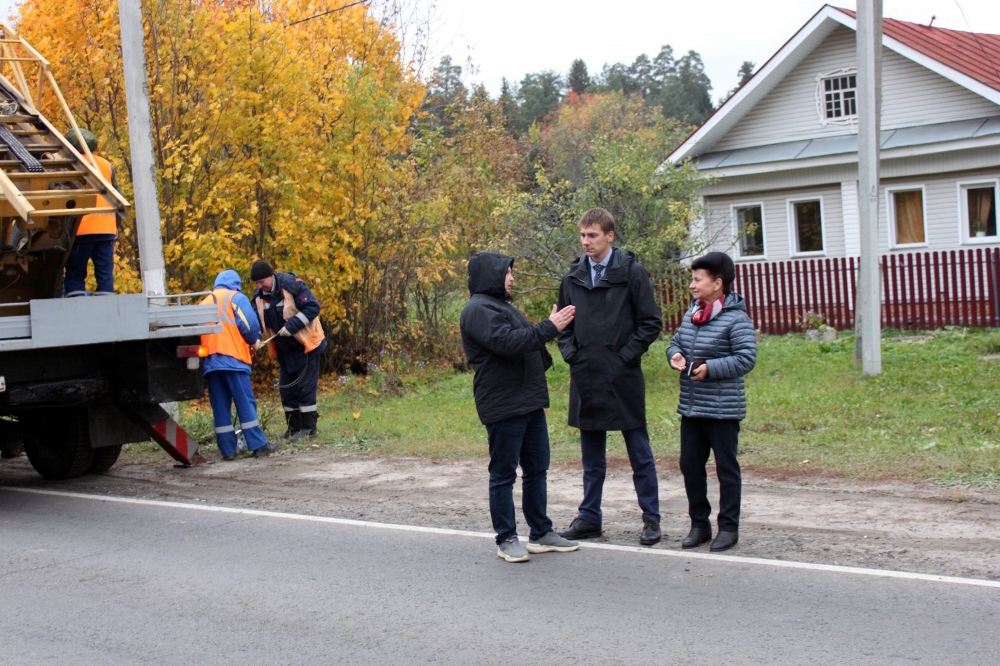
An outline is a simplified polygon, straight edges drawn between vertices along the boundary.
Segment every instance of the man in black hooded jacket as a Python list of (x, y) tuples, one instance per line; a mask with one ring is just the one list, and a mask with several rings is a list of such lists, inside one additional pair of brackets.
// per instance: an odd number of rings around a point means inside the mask
[[(547, 497), (546, 479), (550, 453), (545, 410), (549, 403), (548, 389), (544, 374), (553, 361), (544, 346), (573, 320), (574, 306), (558, 310), (554, 306), (549, 318), (535, 325), (530, 324), (524, 314), (510, 303), (513, 257), (484, 251), (473, 256), (468, 265), (470, 298), (461, 315), (460, 328), (464, 350), (469, 364), (475, 372), (473, 385), (477, 412), (488, 433), (490, 460), (489, 500), (499, 557), (509, 562), (527, 562), (530, 553), (575, 551), (579, 545), (556, 534), (546, 513)], [(518, 464), (522, 468), (523, 512), (530, 529), (527, 551), (518, 541), (513, 493)]]

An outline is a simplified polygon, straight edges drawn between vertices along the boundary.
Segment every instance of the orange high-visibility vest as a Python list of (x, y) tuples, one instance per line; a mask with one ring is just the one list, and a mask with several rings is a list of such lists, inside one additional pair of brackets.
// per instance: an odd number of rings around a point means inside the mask
[(237, 359), (247, 364), (251, 364), (251, 355), (249, 346), (243, 338), (239, 330), (236, 317), (245, 318), (242, 312), (233, 303), (233, 298), (238, 292), (223, 288), (213, 289), (213, 295), (207, 296), (200, 303), (204, 305), (213, 302), (213, 297), (217, 304), (219, 320), (223, 328), (222, 332), (214, 334), (201, 335), (201, 345), (207, 347), (209, 354), (223, 354)]
[[(320, 346), (325, 339), (325, 333), (322, 327), (319, 315), (294, 334), (292, 336), (302, 344), (306, 354)], [(295, 304), (294, 298), (291, 293), (283, 289), (283, 319), (286, 321), (298, 315), (299, 311)], [(264, 325), (264, 298), (259, 296), (256, 300), (256, 305), (260, 320), (265, 332), (264, 337), (271, 337), (276, 333)], [(275, 344), (273, 339), (269, 345), (269, 352), (273, 359), (275, 353)]]
[[(115, 213), (93, 213), (82, 216), (77, 231), (77, 236), (99, 234), (117, 234), (117, 222)], [(95, 154), (93, 163), (108, 183), (112, 183), (113, 171), (111, 163), (106, 159)], [(96, 197), (96, 207), (111, 207), (110, 202), (103, 196), (99, 194)], [(83, 160), (88, 161), (87, 154), (83, 154)]]

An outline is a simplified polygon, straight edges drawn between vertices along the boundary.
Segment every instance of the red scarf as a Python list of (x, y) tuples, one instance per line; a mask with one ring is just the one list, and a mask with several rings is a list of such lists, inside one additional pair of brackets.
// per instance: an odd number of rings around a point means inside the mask
[(712, 320), (722, 311), (724, 298), (718, 298), (709, 306), (704, 300), (697, 300), (697, 309), (692, 315), (691, 319), (693, 324), (700, 326)]

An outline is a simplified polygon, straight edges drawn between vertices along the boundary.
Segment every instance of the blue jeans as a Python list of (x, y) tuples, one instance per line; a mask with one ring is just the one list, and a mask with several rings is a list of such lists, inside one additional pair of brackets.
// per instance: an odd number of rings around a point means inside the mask
[[(660, 521), (658, 494), (658, 482), (655, 466), (655, 460), (650, 446), (647, 428), (643, 427), (621, 431), (625, 441), (628, 455), (633, 472), (633, 483), (644, 520)], [(606, 461), (606, 445), (607, 431), (597, 430), (580, 430), (583, 474), (584, 496), (578, 511), (580, 517), (587, 521), (598, 525), (602, 523), (601, 503), (607, 466)]]
[(235, 455), (237, 448), (237, 439), (231, 413), (233, 403), (235, 403), (237, 413), (248, 448), (253, 451), (267, 445), (267, 439), (258, 421), (257, 403), (252, 391), (249, 373), (239, 371), (217, 370), (205, 375), (210, 403), (212, 407), (217, 444), (222, 455), (226, 457)]
[(519, 464), (522, 470), (522, 508), (525, 519), (530, 529), (529, 540), (535, 540), (552, 531), (552, 521), (546, 516), (547, 500), (547, 470), (549, 465), (550, 453), (546, 419), (544, 410), (540, 409), (528, 414), (487, 425), (490, 458), (489, 469), (489, 495), (491, 516), (498, 544), (517, 533), (513, 491)]
[(77, 236), (66, 262), (65, 271), (65, 296), (76, 296), (85, 295), (85, 286), (88, 264), (91, 260), (94, 265), (94, 273), (97, 284), (97, 293), (114, 293), (114, 281), (113, 277), (115, 240), (88, 240), (88, 235)]

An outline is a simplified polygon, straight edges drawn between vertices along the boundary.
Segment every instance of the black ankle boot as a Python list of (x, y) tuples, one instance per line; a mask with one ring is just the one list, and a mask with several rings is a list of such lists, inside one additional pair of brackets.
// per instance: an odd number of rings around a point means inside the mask
[(286, 411), (285, 415), (287, 427), (286, 431), (281, 436), (282, 439), (292, 439), (302, 429), (301, 420), (301, 413), (297, 410), (293, 411)]

